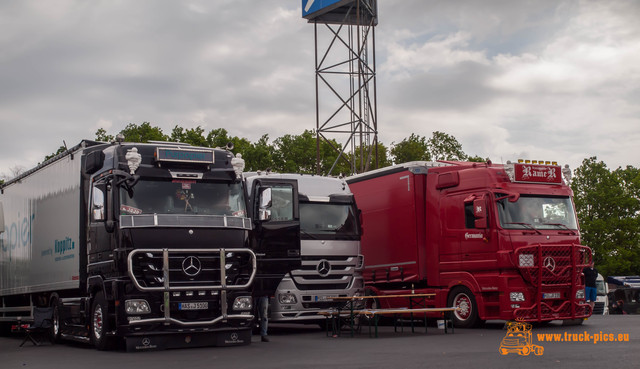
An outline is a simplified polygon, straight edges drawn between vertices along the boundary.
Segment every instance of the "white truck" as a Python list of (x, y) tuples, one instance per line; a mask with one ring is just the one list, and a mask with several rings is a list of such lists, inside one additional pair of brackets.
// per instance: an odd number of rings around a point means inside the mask
[[(343, 304), (328, 298), (338, 296), (355, 296), (363, 293), (364, 284), (362, 274), (364, 259), (360, 252), (360, 241), (362, 230), (360, 222), (360, 212), (356, 205), (354, 197), (345, 181), (339, 178), (310, 175), (266, 173), (244, 173), (246, 186), (250, 194), (254, 182), (259, 179), (265, 180), (269, 179), (281, 181), (289, 180), (297, 183), (299, 207), (301, 267), (286, 273), (270, 300), (270, 311), (269, 320), (275, 322), (317, 323), (319, 319), (318, 312)], [(276, 213), (275, 191), (271, 217), (271, 222), (277, 223), (288, 218)]]

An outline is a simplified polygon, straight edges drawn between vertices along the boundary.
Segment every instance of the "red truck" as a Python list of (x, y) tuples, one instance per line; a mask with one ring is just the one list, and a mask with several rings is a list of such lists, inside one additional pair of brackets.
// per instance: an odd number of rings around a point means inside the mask
[[(362, 252), (365, 260), (364, 275), (367, 293), (379, 296), (414, 293), (434, 293), (433, 307), (459, 307), (452, 320), (457, 327), (472, 327), (486, 320), (515, 320), (533, 322), (557, 320), (580, 322), (591, 314), (591, 310), (584, 300), (584, 282), (581, 270), (591, 262), (591, 249), (580, 244), (580, 235), (571, 189), (562, 178), (571, 174), (568, 167), (563, 168), (553, 163), (500, 163), (444, 162), (410, 162), (351, 176), (347, 181), (363, 214)], [(406, 306), (405, 300), (388, 298), (373, 302), (391, 308)]]

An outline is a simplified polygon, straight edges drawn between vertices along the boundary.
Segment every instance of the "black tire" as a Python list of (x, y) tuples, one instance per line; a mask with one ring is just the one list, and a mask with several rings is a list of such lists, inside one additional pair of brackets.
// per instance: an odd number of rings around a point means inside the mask
[(11, 324), (9, 323), (0, 322), (0, 336), (5, 337), (10, 335), (11, 331)]
[(108, 305), (101, 291), (97, 293), (92, 305), (90, 320), (90, 337), (95, 347), (99, 350), (109, 350), (115, 347), (115, 339), (106, 334), (111, 330), (111, 326), (109, 318), (109, 310)]
[(50, 333), (51, 341), (55, 343), (60, 342), (61, 338), (61, 331), (63, 322), (62, 322), (60, 314), (60, 310), (57, 299), (52, 301), (52, 306), (54, 310), (53, 313), (52, 325)]
[(452, 318), (454, 326), (460, 328), (470, 328), (475, 326), (480, 323), (478, 316), (478, 306), (474, 295), (467, 287), (459, 286), (452, 289), (449, 294), (447, 307), (459, 307), (460, 310), (453, 312)]

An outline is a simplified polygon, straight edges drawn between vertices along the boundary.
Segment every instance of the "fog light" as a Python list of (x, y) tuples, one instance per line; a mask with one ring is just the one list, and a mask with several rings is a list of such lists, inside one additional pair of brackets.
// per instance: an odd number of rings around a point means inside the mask
[(126, 300), (125, 303), (125, 311), (129, 314), (148, 314), (151, 312), (150, 309), (148, 302), (145, 300)]
[(584, 299), (585, 297), (585, 290), (583, 289), (579, 289), (581, 290), (576, 291), (576, 299)]
[(519, 267), (533, 267), (534, 265), (534, 255), (532, 254), (520, 254), (519, 257)]
[(293, 304), (297, 303), (296, 295), (289, 293), (278, 294), (278, 300), (280, 304)]
[(510, 292), (510, 300), (514, 302), (523, 301), (525, 301), (525, 298), (523, 293), (521, 292)]
[(185, 295), (189, 297), (193, 296), (194, 292), (192, 291), (187, 291), (186, 290)]
[(233, 310), (251, 310), (252, 308), (252, 298), (249, 296), (239, 296), (241, 297), (236, 297), (233, 304)]
[(179, 297), (181, 294), (181, 292), (177, 291), (178, 292), (173, 292), (172, 295), (174, 297)]

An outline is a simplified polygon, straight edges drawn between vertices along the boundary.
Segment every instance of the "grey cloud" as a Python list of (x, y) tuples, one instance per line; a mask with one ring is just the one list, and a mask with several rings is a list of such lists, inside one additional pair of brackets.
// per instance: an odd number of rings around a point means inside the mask
[(488, 87), (484, 83), (489, 76), (494, 73), (491, 68), (474, 62), (462, 62), (454, 67), (443, 70), (433, 70), (427, 73), (422, 73), (400, 82), (390, 82), (382, 87), (381, 97), (397, 108), (439, 110), (453, 110), (464, 111), (473, 109), (479, 105), (488, 103), (500, 94)]

